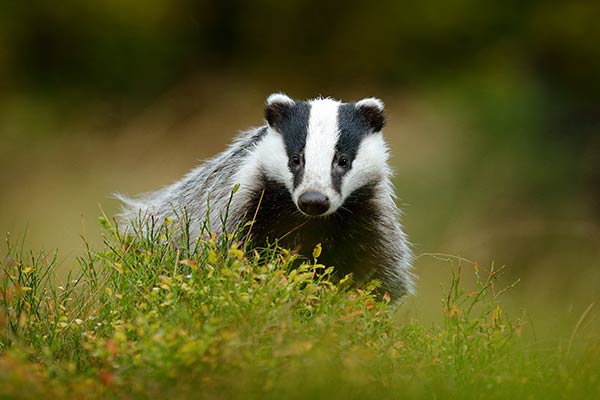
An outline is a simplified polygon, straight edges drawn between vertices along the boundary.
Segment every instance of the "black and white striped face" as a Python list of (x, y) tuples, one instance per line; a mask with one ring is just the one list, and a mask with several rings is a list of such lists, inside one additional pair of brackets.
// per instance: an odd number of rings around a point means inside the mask
[(262, 163), (267, 176), (284, 184), (290, 192), (292, 199), (300, 211), (307, 216), (323, 216), (335, 213), (352, 193), (364, 186), (378, 182), (384, 176), (388, 175), (388, 150), (381, 133), (385, 120), (383, 112), (383, 104), (380, 100), (372, 98), (362, 100), (356, 103), (343, 103), (327, 98), (308, 101), (296, 101), (282, 94), (273, 94), (267, 99), (266, 114), (269, 130), (267, 141), (269, 151), (264, 152)]

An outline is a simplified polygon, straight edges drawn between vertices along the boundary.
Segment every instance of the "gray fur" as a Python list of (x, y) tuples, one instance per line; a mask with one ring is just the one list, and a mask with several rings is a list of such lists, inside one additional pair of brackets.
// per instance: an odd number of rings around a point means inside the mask
[(215, 233), (226, 229), (231, 232), (235, 227), (241, 223), (244, 215), (234, 212), (238, 202), (232, 201), (232, 209), (227, 219), (227, 227), (220, 226), (221, 217), (225, 214), (225, 208), (231, 198), (232, 190), (237, 182), (232, 181), (233, 177), (257, 143), (264, 135), (266, 131), (265, 126), (244, 132), (237, 137), (228, 149), (190, 171), (180, 180), (157, 191), (145, 194), (135, 199), (119, 194), (114, 195), (125, 204), (118, 218), (129, 228), (152, 217), (160, 224), (168, 217), (172, 218), (177, 226), (179, 216), (184, 209), (190, 222), (190, 234), (199, 236), (202, 224), (208, 218), (209, 225)]

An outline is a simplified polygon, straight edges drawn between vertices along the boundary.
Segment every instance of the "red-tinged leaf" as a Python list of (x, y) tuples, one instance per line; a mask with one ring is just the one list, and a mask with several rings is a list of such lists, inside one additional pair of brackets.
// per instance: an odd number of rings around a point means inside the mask
[(384, 295), (383, 294), (383, 299), (386, 303), (390, 303), (391, 299), (390, 293), (386, 291)]
[(361, 310), (355, 310), (347, 314), (342, 317), (342, 320), (347, 320), (355, 317), (359, 315), (362, 315), (363, 311)]
[(99, 378), (100, 380), (103, 384), (108, 386), (112, 384), (114, 380), (114, 378), (110, 371), (106, 369), (101, 369), (99, 372)]
[(459, 309), (456, 305), (452, 305), (450, 308), (450, 310), (448, 312), (448, 316), (453, 318), (458, 316), (460, 314), (460, 310)]
[(108, 353), (112, 355), (114, 355), (118, 354), (119, 350), (119, 346), (118, 345), (115, 341), (111, 340), (108, 340), (105, 345), (105, 347)]
[(515, 334), (518, 338), (519, 337), (522, 335), (522, 327), (521, 325), (517, 325), (514, 329)]

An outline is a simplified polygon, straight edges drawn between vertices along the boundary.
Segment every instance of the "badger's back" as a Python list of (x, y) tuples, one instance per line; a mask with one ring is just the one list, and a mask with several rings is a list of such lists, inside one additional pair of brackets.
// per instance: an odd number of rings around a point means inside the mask
[[(200, 234), (202, 226), (208, 226), (213, 233), (226, 229), (230, 232), (251, 220), (251, 242), (255, 247), (276, 241), (283, 246), (294, 250), (309, 259), (316, 244), (321, 243), (323, 250), (319, 262), (335, 266), (338, 275), (352, 274), (359, 280), (377, 278), (382, 282), (382, 290), (388, 292), (396, 299), (413, 290), (413, 277), (411, 273), (412, 253), (400, 223), (388, 161), (388, 149), (380, 132), (385, 122), (382, 102), (374, 98), (347, 104), (328, 99), (299, 102), (277, 93), (268, 98), (266, 110), (267, 125), (241, 134), (228, 149), (194, 169), (178, 181), (158, 191), (133, 199), (120, 196), (125, 205), (121, 216), (126, 225), (142, 224), (150, 219), (159, 224), (168, 217), (176, 223), (186, 214), (192, 239)], [(232, 197), (232, 189), (238, 185), (239, 189)]]

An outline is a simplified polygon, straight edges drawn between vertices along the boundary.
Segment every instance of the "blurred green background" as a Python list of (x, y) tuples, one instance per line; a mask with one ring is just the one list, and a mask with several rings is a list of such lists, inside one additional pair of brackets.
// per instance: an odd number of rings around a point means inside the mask
[[(386, 134), (393, 151), (397, 190), (405, 211), (404, 224), (417, 253), (444, 253), (462, 256), (485, 265), (508, 265), (508, 280), (523, 279), (511, 298), (515, 308), (525, 306), (531, 313), (545, 316), (535, 321), (538, 332), (564, 329), (568, 333), (587, 306), (600, 300), (600, 25), (600, 1), (511, 1), (487, 3), (472, 0), (403, 2), (388, 0), (372, 2), (270, 1), (109, 0), (67, 1), (1, 2), (0, 10), (0, 232), (10, 232), (13, 238), (25, 237), (26, 248), (58, 249), (65, 266), (71, 265), (82, 248), (82, 234), (94, 248), (100, 247), (99, 204), (110, 216), (119, 210), (111, 192), (137, 193), (155, 189), (179, 178), (186, 170), (223, 149), (237, 131), (262, 124), (264, 98), (280, 90), (296, 98), (330, 96), (348, 101), (376, 95), (385, 101), (388, 118)], [(448, 280), (447, 263), (425, 255), (418, 258), (419, 295), (409, 300), (415, 313), (426, 315), (438, 313), (439, 283)], [(598, 322), (600, 312), (594, 307), (586, 327)]]

